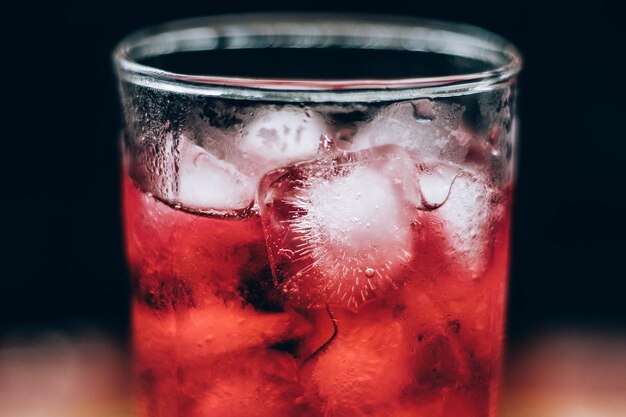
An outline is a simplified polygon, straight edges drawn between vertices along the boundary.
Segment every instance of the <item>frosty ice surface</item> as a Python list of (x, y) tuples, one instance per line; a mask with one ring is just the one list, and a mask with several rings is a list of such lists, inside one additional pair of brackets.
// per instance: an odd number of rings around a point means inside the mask
[(268, 175), (259, 190), (260, 211), (273, 270), (279, 287), (291, 303), (304, 307), (322, 307), (328, 304), (337, 304), (356, 309), (362, 304), (390, 289), (398, 288), (407, 274), (407, 267), (413, 249), (410, 234), (411, 223), (415, 215), (409, 199), (415, 195), (415, 169), (406, 153), (392, 145), (356, 152), (341, 151), (335, 148), (332, 140), (326, 138), (328, 148), (322, 145), (317, 159), (283, 168)]

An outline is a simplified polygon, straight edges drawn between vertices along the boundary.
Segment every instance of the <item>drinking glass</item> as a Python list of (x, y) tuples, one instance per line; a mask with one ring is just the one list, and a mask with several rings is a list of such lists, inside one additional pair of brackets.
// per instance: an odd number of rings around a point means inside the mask
[(476, 27), (435, 21), (374, 16), (259, 14), (211, 17), (176, 22), (138, 32), (124, 39), (113, 52), (123, 111), (123, 204), (126, 250), (132, 285), (132, 331), (137, 397), (140, 417), (409, 417), (480, 417), (496, 415), (501, 373), (516, 132), (515, 89), (522, 58), (508, 41)]

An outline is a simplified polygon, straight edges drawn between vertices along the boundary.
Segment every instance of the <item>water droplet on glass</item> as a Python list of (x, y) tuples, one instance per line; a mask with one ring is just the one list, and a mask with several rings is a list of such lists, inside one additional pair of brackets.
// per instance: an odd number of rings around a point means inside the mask
[(490, 130), (487, 137), (487, 142), (489, 146), (492, 156), (499, 156), (501, 152), (501, 146), (502, 130), (499, 125), (494, 125)]

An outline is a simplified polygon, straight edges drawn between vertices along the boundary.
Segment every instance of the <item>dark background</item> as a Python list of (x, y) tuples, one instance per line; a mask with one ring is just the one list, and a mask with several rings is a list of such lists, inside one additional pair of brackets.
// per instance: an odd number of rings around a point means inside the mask
[(128, 288), (121, 246), (118, 137), (120, 122), (117, 91), (109, 52), (124, 35), (138, 28), (183, 17), (245, 11), (336, 11), (401, 14), (471, 23), (503, 35), (520, 47), (526, 61), (520, 80), (521, 131), (509, 321), (510, 340), (515, 343), (553, 326), (590, 326), (626, 332), (625, 273), (622, 266), (626, 259), (626, 148), (624, 67), (620, 61), (626, 44), (625, 21), (617, 6), (597, 1), (564, 8), (549, 5), (544, 1), (383, 1), (375, 3), (327, 1), (187, 1), (113, 1), (96, 3), (80, 0), (42, 5), (24, 2), (3, 17), (2, 124), (0, 215), (3, 245), (0, 272), (0, 334), (48, 327), (66, 329), (95, 325), (125, 340)]

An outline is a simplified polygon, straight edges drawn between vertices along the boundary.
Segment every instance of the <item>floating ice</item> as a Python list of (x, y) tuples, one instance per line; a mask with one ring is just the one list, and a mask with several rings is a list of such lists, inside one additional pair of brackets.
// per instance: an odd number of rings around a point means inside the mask
[(427, 208), (435, 208), (440, 206), (445, 202), (449, 195), (453, 183), (462, 170), (458, 167), (450, 164), (437, 163), (426, 166), (423, 163), (420, 167), (419, 176), (419, 188), (422, 199), (421, 203)]
[[(389, 197), (394, 193), (391, 181), (368, 167), (360, 166), (353, 169), (345, 176), (314, 184), (305, 194), (300, 196), (296, 207), (306, 210), (306, 214), (293, 221), (294, 230), (309, 242), (309, 248), (316, 264), (327, 270), (337, 268), (336, 260), (337, 252), (343, 258), (353, 259), (365, 251), (369, 252), (370, 263), (384, 268), (384, 264), (374, 261), (378, 253), (388, 248), (402, 247), (407, 237), (407, 230), (402, 230), (397, 224), (397, 219), (402, 215), (399, 201)], [(363, 263), (361, 270), (369, 269)]]
[(313, 113), (298, 109), (285, 108), (280, 110), (268, 110), (245, 127), (237, 146), (248, 158), (263, 165), (267, 170), (280, 167), (294, 162), (306, 160), (315, 157), (321, 135), (324, 133), (324, 125), (320, 117)]
[(305, 413), (298, 401), (301, 396), (301, 389), (297, 380), (297, 367), (294, 358), (289, 354), (269, 350), (263, 351), (240, 352), (235, 355), (223, 357), (209, 368), (202, 369), (202, 373), (195, 382), (201, 382), (192, 385), (186, 395), (190, 396), (199, 391), (201, 392), (185, 411), (185, 415), (192, 417), (218, 416), (223, 417), (269, 417), (300, 416)]
[(175, 192), (175, 200), (186, 207), (197, 209), (224, 210), (233, 210), (245, 208), (252, 204), (255, 184), (245, 175), (238, 171), (234, 165), (219, 159), (201, 147), (188, 142), (183, 139), (179, 147), (178, 182)]
[(177, 345), (181, 347), (178, 360), (182, 363), (201, 365), (216, 359), (223, 354), (264, 348), (277, 343), (301, 338), (310, 330), (310, 325), (294, 311), (266, 314), (257, 312), (250, 308), (241, 308), (233, 303), (228, 305), (219, 301), (213, 304), (189, 311), (177, 317), (176, 340)]
[(490, 225), (493, 220), (490, 201), (493, 190), (476, 175), (466, 171), (458, 170), (453, 167), (441, 165), (420, 176), (420, 184), (424, 200), (432, 199), (433, 204), (437, 206), (435, 213), (441, 224), (448, 247), (448, 256), (461, 266), (463, 270), (468, 271), (472, 278), (477, 278), (483, 271), (488, 260), (491, 243)]
[(322, 306), (329, 303), (339, 304), (354, 309), (388, 290), (399, 286), (403, 274), (399, 273), (410, 258), (412, 249), (410, 233), (412, 214), (410, 200), (417, 198), (415, 175), (403, 171), (414, 166), (408, 158), (399, 148), (387, 146), (358, 153), (344, 154), (340, 159), (318, 160), (284, 169), (279, 177), (261, 186), (259, 202), (276, 278), (287, 298), (299, 305)]
[(358, 129), (352, 140), (352, 150), (364, 149), (387, 144), (395, 144), (414, 153), (421, 160), (435, 160), (444, 155), (448, 157), (457, 157), (457, 153), (461, 154), (458, 149), (464, 145), (461, 141), (457, 140), (457, 136), (462, 136), (462, 116), (464, 108), (459, 105), (422, 99), (417, 101), (396, 103), (381, 109), (372, 120), (365, 123)]
[(337, 312), (335, 317), (338, 328), (337, 335), (318, 355), (312, 362), (309, 369), (305, 368), (302, 375), (309, 394), (314, 399), (320, 398), (323, 402), (326, 416), (340, 417), (347, 416), (390, 416), (389, 409), (399, 403), (403, 390), (409, 387), (414, 376), (410, 357), (414, 342), (407, 340), (405, 332), (401, 323), (389, 317), (388, 311), (375, 308), (369, 311), (361, 311), (357, 314)]

